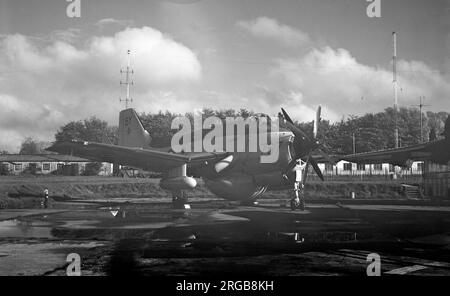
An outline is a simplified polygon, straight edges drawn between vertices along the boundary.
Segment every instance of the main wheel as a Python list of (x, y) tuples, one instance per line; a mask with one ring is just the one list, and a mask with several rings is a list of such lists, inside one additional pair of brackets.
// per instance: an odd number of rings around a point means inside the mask
[(184, 195), (180, 196), (182, 197), (173, 197), (172, 202), (174, 208), (177, 209), (184, 209), (184, 205), (188, 203), (188, 197)]
[(299, 205), (300, 210), (303, 211), (305, 210), (305, 202), (304, 198), (300, 198)]
[(299, 208), (301, 205), (301, 203), (299, 199), (295, 198), (293, 200), (292, 198), (290, 202), (291, 210), (295, 210)]

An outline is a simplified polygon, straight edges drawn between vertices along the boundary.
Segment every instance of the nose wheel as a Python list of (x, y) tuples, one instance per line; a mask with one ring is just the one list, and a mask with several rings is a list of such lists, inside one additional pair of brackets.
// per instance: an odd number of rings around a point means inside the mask
[(304, 185), (299, 182), (295, 182), (294, 187), (292, 194), (292, 196), (290, 202), (291, 210), (295, 210), (299, 209), (302, 211), (306, 210), (305, 209), (305, 202), (304, 189)]
[(291, 210), (295, 210), (299, 209), (304, 212), (305, 208), (305, 184), (307, 173), (307, 163), (303, 162), (302, 160), (298, 160), (297, 167), (294, 172), (295, 172), (295, 176), (294, 187), (290, 194), (291, 196), (290, 202)]

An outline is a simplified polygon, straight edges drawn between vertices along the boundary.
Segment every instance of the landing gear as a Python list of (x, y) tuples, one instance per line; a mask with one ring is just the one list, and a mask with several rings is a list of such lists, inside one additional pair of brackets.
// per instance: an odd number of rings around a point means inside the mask
[(295, 177), (294, 188), (291, 194), (291, 198), (290, 202), (291, 210), (295, 210), (299, 209), (302, 211), (306, 210), (305, 209), (305, 197), (304, 182), (306, 178), (305, 179), (306, 176), (304, 171), (306, 167), (306, 163), (303, 163), (303, 161), (299, 160), (300, 164), (299, 162), (300, 167), (299, 168), (295, 170)]
[(294, 184), (294, 188), (292, 193), (292, 197), (290, 201), (291, 210), (295, 210), (299, 209), (302, 211), (306, 210), (305, 209), (305, 204), (304, 189), (304, 185), (300, 182), (295, 182)]
[(188, 198), (184, 191), (182, 190), (178, 190), (180, 191), (173, 191), (172, 194), (172, 205), (174, 209), (186, 209), (186, 206), (190, 206), (188, 204)]

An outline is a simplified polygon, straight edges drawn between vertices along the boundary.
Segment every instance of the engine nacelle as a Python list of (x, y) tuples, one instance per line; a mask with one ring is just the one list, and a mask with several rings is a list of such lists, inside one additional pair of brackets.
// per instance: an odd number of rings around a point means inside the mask
[(179, 176), (181, 177), (166, 178), (161, 180), (160, 183), (160, 188), (172, 191), (185, 190), (193, 189), (197, 186), (197, 182), (195, 178), (184, 176)]
[(241, 174), (235, 175), (225, 176), (217, 179), (211, 180), (205, 180), (205, 183), (209, 190), (216, 195), (222, 198), (230, 200), (249, 201), (255, 199), (266, 191), (267, 187), (265, 186), (260, 186), (256, 185), (252, 177), (248, 175)]

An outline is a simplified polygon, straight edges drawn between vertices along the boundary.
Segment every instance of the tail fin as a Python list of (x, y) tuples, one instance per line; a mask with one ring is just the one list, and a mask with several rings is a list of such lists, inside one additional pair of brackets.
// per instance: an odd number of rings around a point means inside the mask
[(134, 109), (130, 108), (120, 112), (119, 121), (119, 144), (120, 146), (144, 148), (149, 147), (152, 139), (149, 133), (144, 129), (143, 125)]
[(318, 106), (318, 108), (316, 114), (316, 120), (314, 121), (313, 130), (313, 135), (316, 140), (317, 138), (318, 133), (318, 129), (321, 119), (321, 106)]

